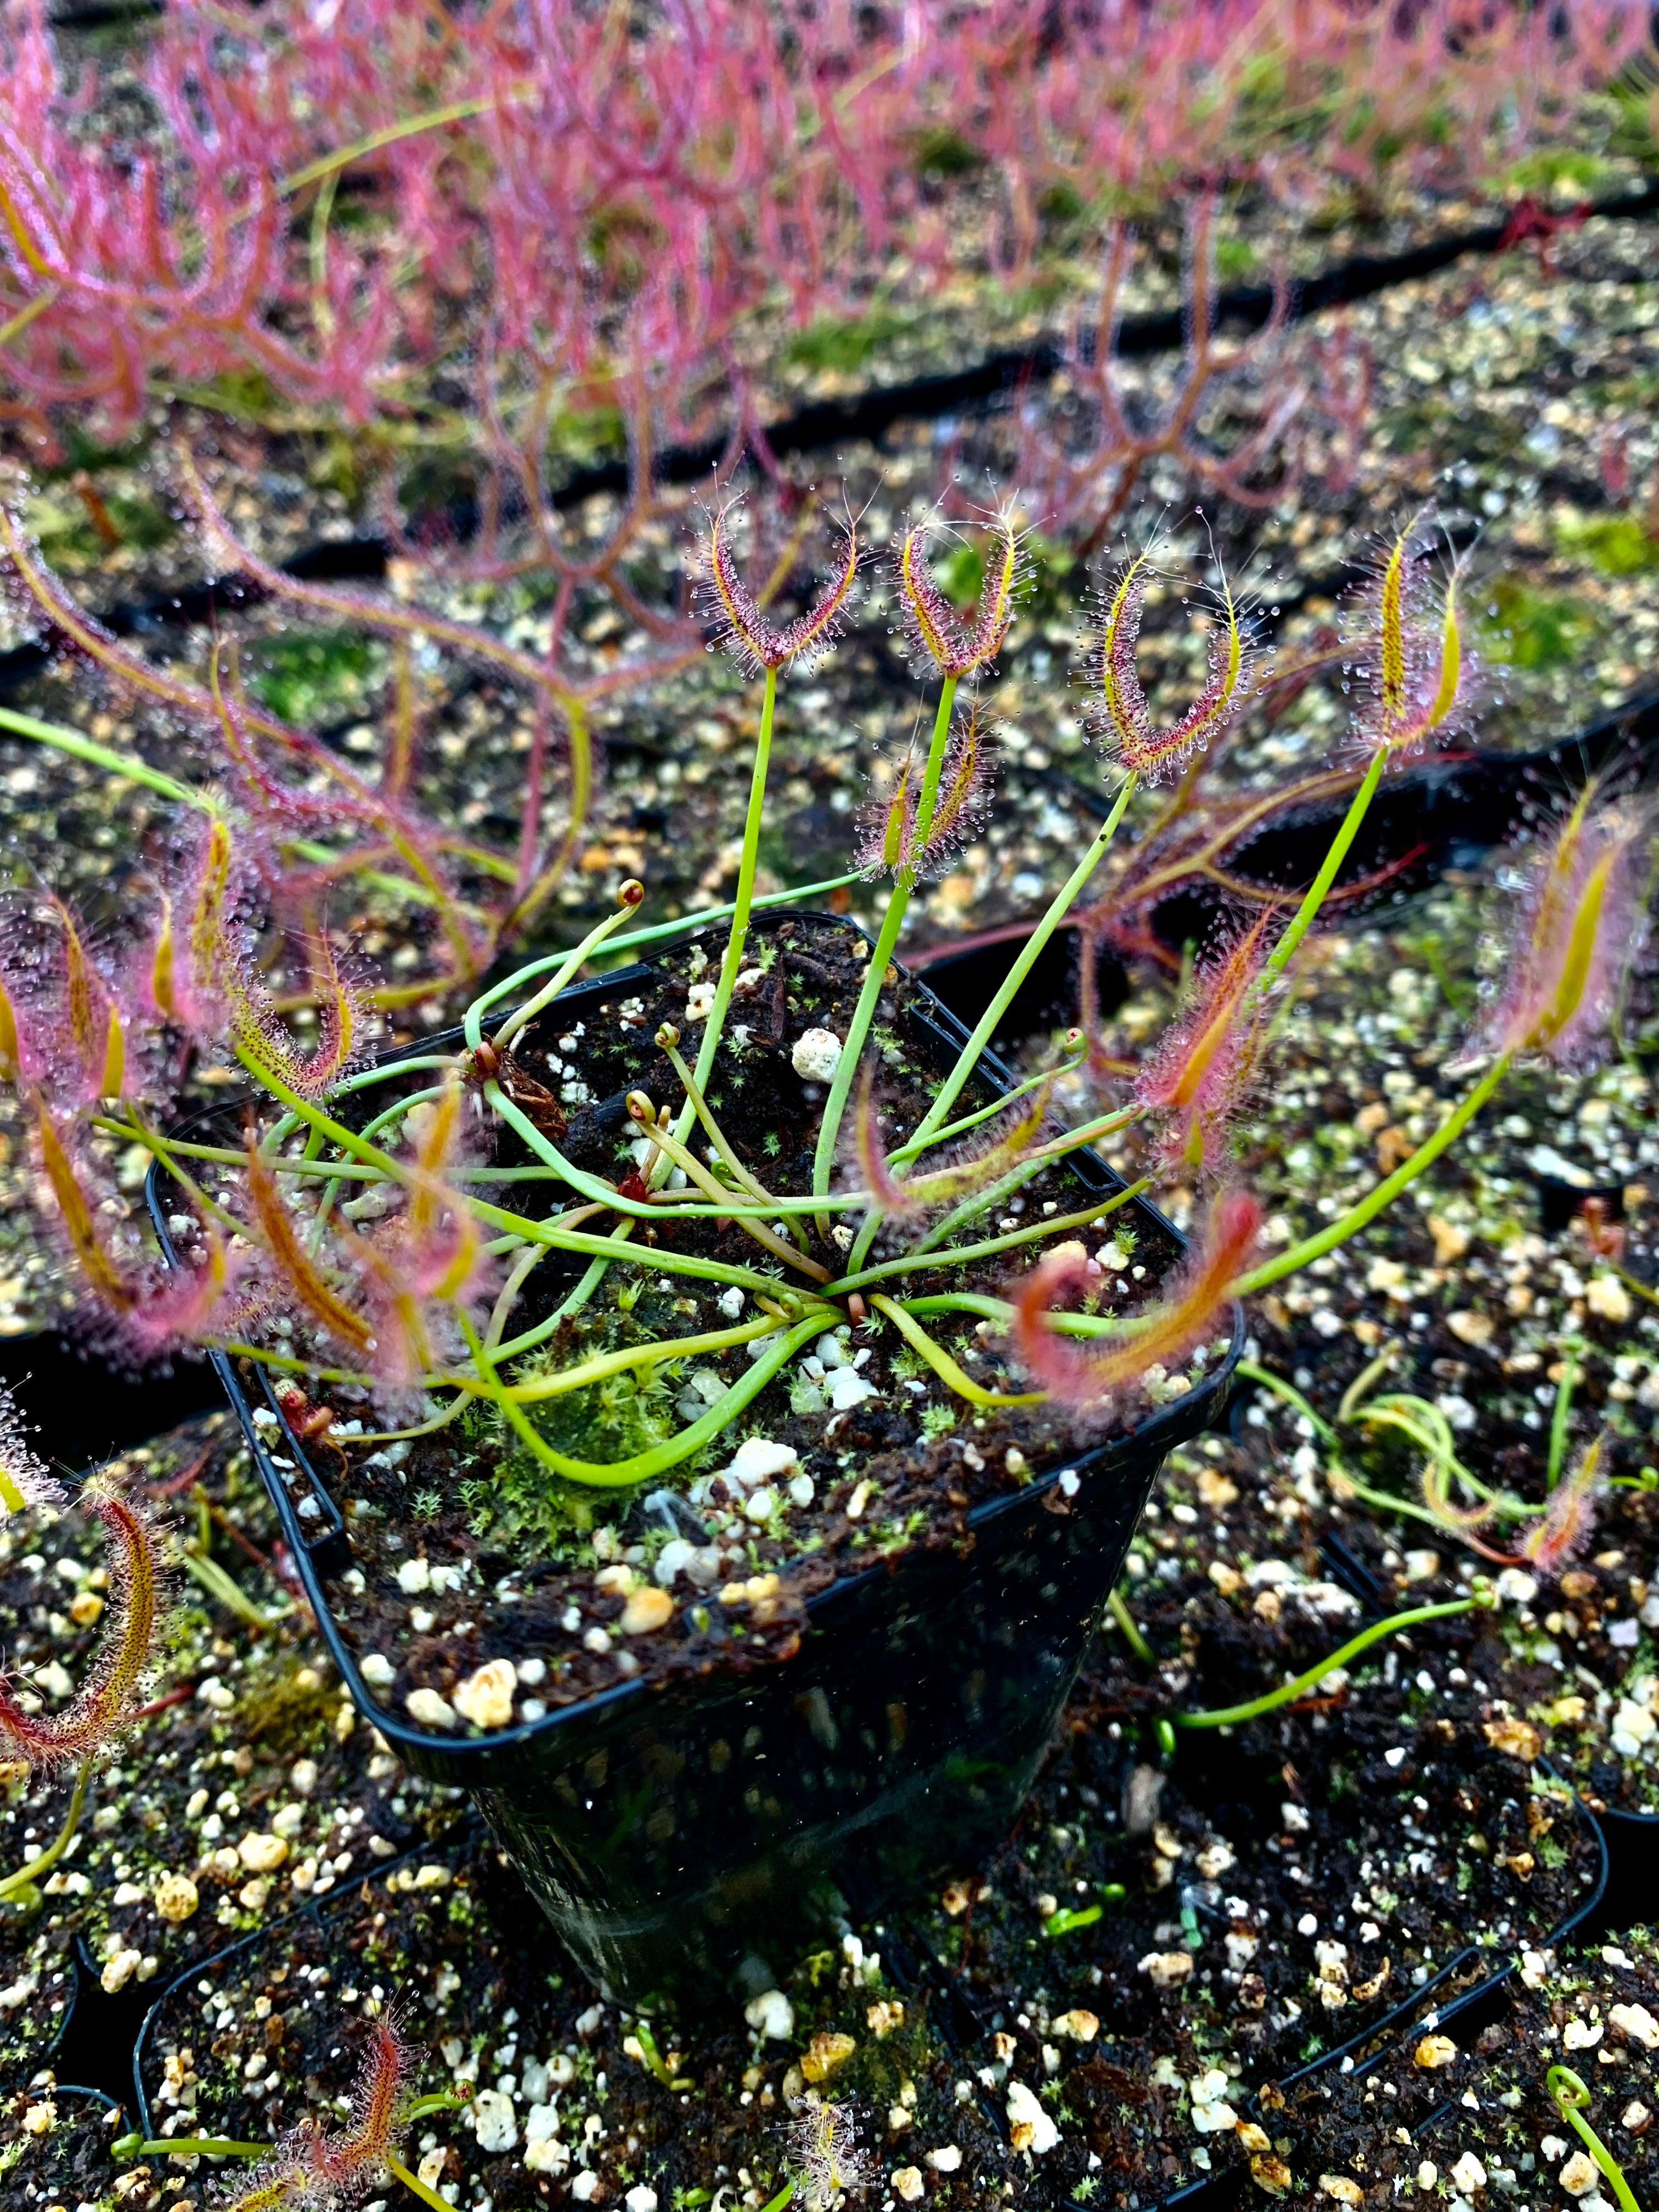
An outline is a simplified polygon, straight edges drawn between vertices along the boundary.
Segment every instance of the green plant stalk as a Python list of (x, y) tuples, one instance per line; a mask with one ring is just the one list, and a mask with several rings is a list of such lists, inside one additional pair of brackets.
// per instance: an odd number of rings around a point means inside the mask
[[(520, 1405), (535, 1403), (582, 1388), (635, 1366), (673, 1362), (706, 1353), (723, 1352), (776, 1331), (776, 1318), (765, 1315), (758, 1319), (716, 1331), (649, 1341), (629, 1348), (600, 1354), (579, 1365), (532, 1382), (503, 1386)], [(513, 1352), (498, 1350), (485, 1345), (494, 1360), (515, 1356)], [(453, 1383), (456, 1378), (444, 1377), (444, 1384)]]
[(254, 2159), (264, 2157), (274, 2148), (274, 2144), (213, 2137), (183, 2137), (145, 2139), (136, 2130), (111, 2143), (112, 2155), (119, 2160), (149, 2155), (173, 2154), (182, 2156), (201, 2155)]
[(454, 2212), (446, 2200), (426, 2185), (398, 2158), (388, 2152), (386, 2158), (387, 2169), (394, 2178), (434, 2212)]
[[(961, 1200), (923, 1234), (912, 1249), (917, 1254), (936, 1249), (959, 1230), (1018, 1194), (1047, 1166), (1128, 1126), (1138, 1115), (1139, 1109), (1130, 1108), (1101, 1117), (1033, 1149), (992, 1183)], [(867, 1216), (848, 1259), (850, 1268), (862, 1264), (882, 1219), (877, 1211)]]
[(902, 1336), (956, 1394), (972, 1404), (992, 1407), (1039, 1403), (1047, 1396), (1044, 1392), (1008, 1394), (991, 1389), (975, 1382), (951, 1355), (930, 1335), (902, 1305), (878, 1293), (873, 1293), (871, 1303), (896, 1328)]
[(940, 1127), (1040, 955), (1110, 847), (1138, 781), (1136, 774), (1128, 774), (1109, 814), (1076, 869), (1051, 902), (969, 1038), (906, 1148), (918, 1149), (943, 1133)]
[(1510, 1066), (1512, 1055), (1503, 1054), (1435, 1133), (1396, 1170), (1336, 1222), (1232, 1282), (1225, 1295), (1236, 1299), (1250, 1296), (1340, 1245), (1365, 1226), (1455, 1141), (1498, 1089)]
[(70, 1802), (57, 1838), (37, 1857), (0, 1881), (0, 1902), (19, 1895), (26, 1899), (36, 1887), (38, 1877), (50, 1870), (65, 1852), (77, 1831), (93, 1762), (89, 1757), (79, 1767)]
[[(969, 1313), (1006, 1324), (1012, 1321), (1014, 1310), (1010, 1303), (981, 1293), (961, 1292), (932, 1295), (905, 1299), (906, 1310), (914, 1316), (950, 1313)], [(1122, 1325), (1113, 1318), (1062, 1312), (1048, 1316), (1048, 1325), (1055, 1333), (1088, 1338), (1118, 1333)]]
[(213, 1598), (259, 1633), (269, 1632), (275, 1623), (247, 1597), (227, 1571), (207, 1555), (188, 1544), (179, 1547), (179, 1558), (186, 1572)]
[(954, 1139), (1002, 1113), (1015, 1100), (1045, 1084), (1074, 1071), (1086, 1057), (1086, 1048), (1080, 1048), (1072, 1058), (1062, 1060), (1055, 1070), (1042, 1071), (1021, 1081), (1004, 1094), (925, 1138), (916, 1135), (889, 1154), (889, 1165), (897, 1167), (905, 1164), (924, 1149)]
[(1288, 963), (1322, 905), (1364, 821), (1389, 757), (1387, 745), (1378, 744), (1316, 875), (1297, 912), (1266, 961), (1254, 990), (1257, 1002), (1263, 999)]
[[(751, 774), (751, 785), (737, 884), (726, 945), (694, 1070), (697, 1084), (706, 1092), (741, 963), (751, 911), (769, 769), (777, 684), (777, 669), (769, 667), (765, 673), (763, 702)], [(675, 1133), (683, 1143), (696, 1120), (695, 1109), (688, 1098), (675, 1121)], [(666, 1162), (661, 1161), (659, 1172), (666, 1174)]]
[(506, 1052), (520, 1032), (569, 983), (583, 963), (615, 933), (620, 923), (635, 909), (632, 905), (623, 904), (592, 928), (564, 957), (544, 986), (503, 1023), (492, 1041), (497, 1052)]
[(1156, 1671), (1158, 1664), (1156, 1656), (1130, 1611), (1119, 1589), (1115, 1586), (1109, 1595), (1108, 1605), (1113, 1619), (1136, 1656), (1150, 1669)]
[[(917, 877), (913, 869), (904, 869), (895, 881), (827, 1097), (814, 1156), (813, 1191), (818, 1196), (827, 1194), (836, 1153), (842, 1118)], [(948, 676), (943, 684), (917, 808), (915, 845), (920, 850), (930, 827), (946, 748), (957, 678)]]
[(575, 1460), (555, 1450), (540, 1437), (507, 1389), (500, 1382), (492, 1363), (468, 1316), (458, 1310), (457, 1317), (483, 1379), (476, 1391), (499, 1405), (509, 1425), (540, 1464), (568, 1480), (597, 1488), (629, 1488), (679, 1463), (714, 1439), (799, 1349), (822, 1333), (826, 1324), (823, 1308), (791, 1328), (696, 1421), (665, 1443), (617, 1462), (600, 1463)]
[(1553, 1492), (1559, 1483), (1565, 1457), (1573, 1392), (1577, 1377), (1574, 1349), (1571, 1346), (1564, 1351), (1562, 1374), (1556, 1394), (1550, 1431), (1547, 1476), (1547, 1490)]
[(1620, 2166), (1583, 2114), (1589, 2101), (1589, 2092), (1581, 2077), (1571, 2069), (1556, 2064), (1547, 2070), (1546, 2087), (1560, 2112), (1583, 2141), (1601, 2173), (1612, 2186), (1621, 2212), (1641, 2212), (1640, 2207)]
[(101, 744), (73, 729), (0, 707), (0, 728), (29, 738), (112, 775), (152, 790), (178, 805), (215, 817), (222, 811), (211, 795), (155, 769), (140, 759)]
[[(687, 1255), (642, 1249), (618, 1238), (561, 1231), (556, 1219), (536, 1221), (475, 1199), (471, 1208), (479, 1221), (523, 1239), (603, 1259), (631, 1259), (640, 1265), (773, 1293), (780, 1287), (775, 1279), (750, 1269)], [(410, 1177), (401, 1164), (292, 1091), (280, 1079), (239, 1047), (237, 1051), (252, 1074), (302, 1120), (394, 1182), (406, 1184)], [(592, 1183), (596, 1201), (610, 1210), (653, 1218), (665, 1211), (622, 1198), (611, 1187), (569, 1167), (568, 1174), (580, 1183)], [(503, 1097), (504, 1114), (536, 1148), (553, 1154), (552, 1163), (562, 1176), (568, 1165), (538, 1131)], [(143, 1141), (160, 1158), (165, 1148), (150, 1134)], [(262, 1357), (256, 1348), (242, 1347), (250, 1357)]]
[[(1437, 1407), (1403, 1393), (1377, 1400), (1356, 1417), (1364, 1425), (1392, 1427), (1401, 1432), (1479, 1497), (1515, 1517), (1530, 1517), (1532, 1510), (1511, 1499), (1505, 1504), (1501, 1493), (1477, 1476), (1461, 1462), (1452, 1446), (1450, 1428)], [(1420, 1422), (1401, 1408), (1414, 1406), (1424, 1409)]]
[(1484, 1604), (1482, 1599), (1472, 1598), (1425, 1606), (1405, 1611), (1368, 1626), (1333, 1653), (1288, 1682), (1257, 1698), (1229, 1708), (1172, 1716), (1174, 1726), (1189, 1729), (1207, 1728), (1241, 1723), (1274, 1710), (1313, 1689), (1328, 1674), (1342, 1667), (1380, 1639), (1417, 1625), (1461, 1615)]
[(1340, 1443), (1334, 1430), (1301, 1393), (1284, 1379), (1250, 1359), (1241, 1358), (1235, 1370), (1241, 1379), (1253, 1382), (1272, 1393), (1310, 1422), (1322, 1440), (1334, 1451)]
[(1145, 1178), (1114, 1197), (1071, 1213), (1042, 1218), (1016, 1231), (969, 1245), (896, 1258), (834, 1280), (824, 1286), (824, 1297), (839, 1298), (879, 1281), (918, 1270), (959, 1266), (976, 1259), (1006, 1253), (1038, 1238), (1073, 1227), (1091, 1225), (1134, 1199), (1151, 1186)]

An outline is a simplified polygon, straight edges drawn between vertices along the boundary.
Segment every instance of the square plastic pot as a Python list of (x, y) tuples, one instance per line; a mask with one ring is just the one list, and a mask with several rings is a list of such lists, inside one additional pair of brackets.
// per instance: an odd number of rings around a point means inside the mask
[[(1030, 1785), (1166, 1454), (1219, 1416), (1243, 1339), (1237, 1310), (1229, 1352), (1189, 1392), (1091, 1449), (1036, 1469), (1025, 1487), (973, 1510), (961, 1547), (917, 1550), (841, 1578), (810, 1599), (798, 1649), (780, 1662), (717, 1663), (696, 1675), (629, 1680), (530, 1723), (460, 1741), (414, 1726), (375, 1701), (334, 1606), (333, 1587), (350, 1563), (349, 1537), (337, 1510), (263, 1379), (253, 1382), (279, 1425), (263, 1432), (242, 1378), (222, 1355), (215, 1360), (331, 1653), (355, 1702), (415, 1771), (466, 1790), (582, 1969), (617, 1999), (718, 1990), (732, 1973), (751, 1984), (850, 1907), (866, 1914), (888, 1898), (967, 1869), (1007, 1831)], [(967, 1032), (923, 988), (907, 1020), (914, 1042), (948, 1066)], [(653, 971), (641, 966), (566, 992), (544, 1017), (562, 1030)], [(1085, 1191), (1112, 1196), (1123, 1187), (1091, 1153), (1071, 1167)], [(149, 1188), (152, 1219), (167, 1252), (168, 1179), (155, 1171)], [(767, 933), (793, 923), (851, 928), (827, 916), (769, 915)], [(994, 1090), (1014, 1079), (988, 1054), (979, 1073)], [(1143, 1200), (1128, 1217), (1176, 1234)], [(273, 1432), (291, 1469), (272, 1464)]]

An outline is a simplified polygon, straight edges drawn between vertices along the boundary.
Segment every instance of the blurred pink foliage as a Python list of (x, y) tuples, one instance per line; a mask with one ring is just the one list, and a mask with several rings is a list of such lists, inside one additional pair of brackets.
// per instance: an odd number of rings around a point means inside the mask
[(40, 0), (12, 0), (0, 21), (0, 325), (6, 358), (0, 406), (50, 443), (50, 410), (71, 404), (116, 434), (138, 418), (149, 391), (254, 374), (284, 402), (367, 421), (421, 411), (445, 368), (476, 404), (611, 403), (672, 437), (743, 408), (757, 313), (778, 307), (799, 322), (857, 311), (876, 275), (897, 262), (924, 283), (957, 273), (965, 255), (1017, 283), (1037, 257), (1045, 208), (1066, 192), (1103, 222), (1109, 190), (1123, 201), (1251, 179), (1290, 204), (1311, 204), (1337, 179), (1370, 187), (1390, 152), (1423, 180), (1453, 185), (1531, 143), (1644, 46), (1648, 11), (1635, 0), (1581, 0), (1560, 10), (1518, 0), (1054, 0), (856, 7), (848, 0), (677, 0), (635, 11), (586, 0), (478, 0), (443, 11), (386, 0), (176, 0), (135, 59), (137, 94), (106, 106), (93, 64), (68, 65), (54, 48)]

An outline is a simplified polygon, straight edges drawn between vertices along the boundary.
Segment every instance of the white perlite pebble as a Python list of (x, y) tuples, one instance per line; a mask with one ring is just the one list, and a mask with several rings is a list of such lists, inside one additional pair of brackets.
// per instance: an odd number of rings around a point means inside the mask
[(484, 1663), (455, 1689), (453, 1703), (461, 1715), (481, 1729), (501, 1729), (511, 1724), (518, 1673), (510, 1659), (499, 1658)]
[(500, 2091), (488, 2089), (477, 2091), (467, 2112), (481, 2151), (498, 2154), (514, 2148), (519, 2140), (512, 2099)]
[(1054, 2148), (1060, 2140), (1058, 2129), (1030, 2087), (1015, 2079), (1008, 2083), (1006, 2106), (1013, 2147), (1041, 2156)]
[(628, 2212), (657, 2212), (658, 2198), (656, 2192), (647, 2185), (641, 2184), (635, 2186), (627, 2192), (623, 2201)]
[(1486, 2187), (1488, 2177), (1484, 2165), (1474, 2153), (1465, 2151), (1450, 2169), (1449, 2178), (1455, 2188), (1465, 2196), (1471, 2197), (1478, 2191)]
[(395, 1670), (390, 1662), (381, 1654), (376, 1652), (366, 1655), (360, 1663), (360, 1672), (364, 1680), (374, 1687), (389, 1687), (395, 1680)]
[(405, 1701), (410, 1717), (420, 1725), (450, 1729), (456, 1724), (457, 1716), (453, 1707), (436, 1692), (428, 1687), (420, 1687), (410, 1692)]
[(834, 1077), (842, 1054), (842, 1040), (832, 1031), (820, 1028), (809, 1029), (798, 1039), (792, 1051), (792, 1065), (796, 1073), (806, 1081), (828, 1082)]
[(907, 2166), (894, 2171), (890, 2177), (890, 2184), (896, 2196), (903, 2203), (913, 2203), (921, 2200), (925, 2193), (925, 2181), (921, 2171), (914, 2166)]
[(745, 1440), (738, 1448), (723, 1474), (727, 1481), (745, 1489), (795, 1468), (799, 1462), (795, 1448), (767, 1437), (756, 1437)]
[(848, 1411), (878, 1395), (876, 1388), (850, 1367), (841, 1367), (828, 1378), (828, 1394), (830, 1405), (836, 1413)]
[(957, 2145), (945, 2145), (932, 2150), (927, 2154), (927, 2163), (939, 2173), (951, 2173), (959, 2170), (962, 2163), (962, 2152)]
[(734, 1285), (723, 1292), (716, 1301), (718, 1310), (729, 1320), (735, 1321), (741, 1316), (744, 1302), (744, 1291)]
[(1180, 1985), (1192, 1974), (1193, 1959), (1189, 1952), (1148, 1953), (1138, 1961), (1137, 1971), (1147, 1975), (1157, 1988), (1168, 1989)]
[(430, 1586), (430, 1572), (428, 1561), (422, 1556), (402, 1562), (397, 1571), (397, 1579), (401, 1589), (407, 1595), (416, 1595), (427, 1591)]
[(1576, 2151), (1562, 2167), (1559, 2177), (1559, 2185), (1568, 2194), (1577, 2197), (1583, 2197), (1596, 2186), (1600, 2173), (1595, 2162), (1583, 2151)]
[(1618, 2004), (1610, 2008), (1608, 2018), (1610, 2025), (1626, 2039), (1639, 2043), (1650, 2051), (1659, 2050), (1659, 2022), (1646, 2007), (1640, 2005)]
[(784, 1992), (773, 1989), (761, 1994), (749, 2002), (744, 2009), (744, 2020), (750, 2027), (770, 2039), (787, 2040), (793, 2035), (794, 2022), (793, 2006)]

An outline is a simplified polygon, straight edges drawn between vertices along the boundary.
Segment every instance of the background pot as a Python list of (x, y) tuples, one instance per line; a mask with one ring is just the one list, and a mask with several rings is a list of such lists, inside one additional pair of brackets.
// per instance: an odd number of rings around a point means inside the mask
[[(510, 1729), (460, 1742), (417, 1729), (378, 1704), (364, 1682), (327, 1587), (350, 1563), (349, 1538), (336, 1507), (266, 1387), (277, 1430), (258, 1426), (243, 1382), (222, 1355), (215, 1362), (295, 1555), (325, 1638), (356, 1702), (411, 1767), (434, 1781), (465, 1787), (582, 1968), (613, 1996), (714, 1990), (734, 1968), (750, 1983), (766, 1972), (765, 1948), (797, 1945), (804, 1928), (834, 1921), (853, 1893), (863, 1906), (964, 1866), (1006, 1830), (1029, 1785), (1167, 1451), (1208, 1425), (1224, 1404), (1243, 1335), (1238, 1311), (1228, 1356), (1190, 1392), (1096, 1448), (1036, 1471), (1025, 1487), (969, 1515), (969, 1547), (915, 1552), (841, 1579), (811, 1598), (799, 1646), (789, 1659), (652, 1683), (634, 1680)], [(908, 1021), (917, 1042), (947, 1066), (967, 1036), (957, 1018), (918, 986)], [(653, 971), (641, 966), (565, 993), (544, 1018), (562, 1030)], [(1104, 1200), (1123, 1186), (1088, 1153), (1072, 1170)], [(151, 1213), (168, 1255), (167, 1178), (151, 1174)], [(764, 927), (851, 928), (830, 917), (778, 914)], [(1006, 1068), (987, 1055), (979, 1072), (993, 1091), (1012, 1084)], [(1173, 1237), (1170, 1224), (1139, 1200), (1141, 1222)], [(292, 1470), (274, 1467), (266, 1439), (276, 1434)]]

